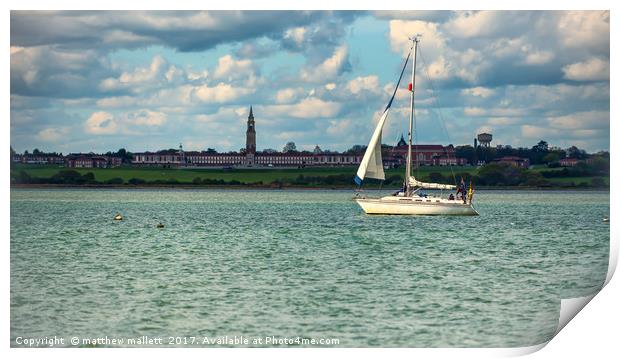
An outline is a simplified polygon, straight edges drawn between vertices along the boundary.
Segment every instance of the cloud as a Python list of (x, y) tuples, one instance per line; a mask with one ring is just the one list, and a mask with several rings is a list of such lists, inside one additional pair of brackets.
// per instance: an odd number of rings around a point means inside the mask
[(297, 27), (290, 29), (286, 30), (283, 37), (285, 40), (289, 40), (295, 43), (297, 47), (301, 47), (304, 41), (304, 38), (307, 32), (307, 29), (303, 27)]
[(302, 96), (305, 92), (304, 88), (300, 87), (295, 88), (287, 88), (277, 91), (275, 96), (276, 102), (281, 104), (294, 102), (294, 101), (298, 100), (300, 96)]
[(381, 89), (378, 76), (374, 75), (369, 75), (371, 76), (357, 77), (349, 81), (345, 87), (353, 94), (358, 94), (363, 91), (375, 93), (380, 93)]
[(441, 53), (445, 46), (446, 41), (443, 35), (440, 31), (437, 23), (422, 21), (391, 20), (389, 23), (389, 32), (390, 44), (393, 51), (397, 53), (407, 53), (411, 47), (411, 42), (409, 38), (418, 34), (422, 34), (424, 53), (428, 55), (429, 59), (434, 59)]
[(326, 130), (327, 134), (334, 136), (343, 135), (348, 135), (350, 130), (352, 126), (352, 121), (349, 119), (345, 119), (343, 120), (333, 120), (328, 123), (330, 123)]
[(371, 13), (378, 18), (390, 19), (409, 20), (414, 20), (434, 22), (443, 22), (450, 18), (453, 14), (453, 11), (437, 10), (378, 10)]
[(490, 37), (513, 36), (518, 33), (522, 33), (524, 28), (532, 25), (532, 18), (540, 13), (533, 12), (496, 11), (459, 11), (456, 15), (449, 20), (443, 27), (448, 34), (455, 38), (475, 38)]
[(107, 61), (94, 50), (80, 50), (57, 48), (46, 46), (36, 47), (12, 47), (10, 61), (10, 73), (11, 93), (27, 96), (40, 96), (66, 98), (73, 97), (82, 97), (97, 92), (92, 84), (99, 82), (102, 77), (111, 75), (113, 71), (109, 67)]
[(246, 59), (242, 60), (236, 60), (230, 55), (226, 55), (219, 58), (217, 67), (215, 69), (214, 74), (213, 72), (215, 78), (220, 79), (226, 78), (230, 79), (235, 78), (246, 77), (254, 72), (252, 65), (252, 61)]
[(541, 65), (547, 63), (553, 59), (554, 55), (551, 51), (538, 51), (536, 52), (528, 53), (525, 60), (526, 63), (532, 65)]
[(610, 71), (610, 62), (599, 58), (592, 58), (586, 61), (579, 62), (564, 66), (562, 70), (564, 73), (564, 78), (577, 81), (609, 81)]
[(244, 87), (234, 87), (229, 84), (221, 82), (216, 85), (211, 87), (207, 85), (204, 85), (196, 87), (192, 90), (193, 96), (200, 101), (210, 103), (222, 103), (234, 101), (242, 97), (255, 92), (255, 89)]
[(144, 109), (137, 112), (128, 114), (128, 118), (131, 123), (136, 125), (147, 126), (160, 126), (165, 123), (167, 119), (167, 114), (160, 112), (156, 112)]
[(42, 130), (37, 133), (37, 137), (41, 140), (47, 142), (57, 142), (65, 137), (69, 132), (69, 128), (65, 127), (59, 128), (46, 128)]
[(220, 107), (216, 113), (210, 114), (201, 114), (194, 116), (194, 119), (200, 122), (218, 123), (237, 123), (242, 124), (246, 119), (248, 115), (249, 111), (246, 107), (235, 106), (233, 107)]
[(245, 40), (282, 33), (292, 26), (303, 26), (320, 18), (332, 16), (332, 12), (291, 11), (94, 11), (11, 11), (11, 44), (18, 46), (58, 45), (68, 48), (88, 48), (92, 49), (111, 48), (123, 48), (132, 49), (155, 45), (165, 46), (184, 52), (210, 49), (220, 44)]
[[(563, 135), (594, 150), (608, 148), (610, 94), (609, 11), (449, 11), (311, 12), (235, 11), (213, 12), (87, 11), (55, 12), (11, 11), (11, 143), (15, 148), (45, 145), (49, 150), (93, 150), (97, 148), (116, 149), (126, 145), (138, 150), (155, 149), (186, 143), (236, 150), (243, 145), (246, 113), (251, 103), (259, 122), (261, 146), (281, 147), (274, 139), (281, 133), (305, 133), (303, 141), (329, 149), (346, 149), (372, 133), (372, 112), (383, 108), (391, 95), (403, 60), (402, 54), (409, 49), (408, 36), (423, 32), (419, 50), (416, 105), (425, 142), (446, 140), (435, 125), (439, 119), (434, 107), (440, 105), (455, 144), (470, 143), (475, 128), (490, 127), (498, 139), (512, 145), (534, 145), (522, 133), (522, 126), (542, 127), (559, 142)], [(396, 140), (404, 129), (406, 112), (409, 96), (404, 78), (385, 137)], [(84, 127), (68, 133), (57, 142), (43, 140), (59, 137), (60, 128)], [(332, 135), (349, 120), (351, 136)], [(583, 134), (594, 130), (592, 139), (577, 137), (564, 127)], [(88, 129), (85, 122), (98, 112)], [(361, 125), (357, 118), (369, 119)], [(100, 133), (115, 132), (103, 138)]]
[(464, 89), (461, 92), (464, 94), (477, 97), (486, 98), (491, 96), (495, 92), (491, 89), (487, 88), (478, 86), (479, 87), (475, 87)]
[(259, 107), (266, 117), (288, 117), (306, 119), (334, 117), (339, 113), (341, 106), (338, 102), (326, 101), (316, 98), (310, 98), (306, 98), (294, 104), (269, 105)]
[(87, 133), (97, 135), (109, 135), (117, 133), (118, 128), (118, 124), (114, 117), (111, 113), (100, 111), (102, 112), (95, 112), (89, 117), (85, 123), (85, 129)]
[(475, 117), (507, 117), (522, 116), (526, 113), (524, 109), (520, 108), (490, 108), (470, 107), (466, 107), (463, 112), (466, 116)]
[(166, 60), (161, 55), (155, 55), (148, 67), (139, 67), (131, 71), (125, 71), (117, 78), (106, 78), (100, 82), (99, 87), (102, 91), (115, 91), (124, 89), (128, 89), (132, 92), (138, 93), (154, 87), (160, 87), (167, 82), (172, 82), (182, 76), (182, 71), (177, 68), (173, 65), (168, 64)]
[(608, 54), (610, 43), (610, 11), (566, 11), (560, 13), (561, 15), (557, 24), (557, 30), (559, 35), (559, 39), (564, 46), (571, 48), (587, 49), (602, 54)]
[(130, 107), (136, 104), (138, 100), (134, 97), (130, 96), (116, 96), (112, 97), (108, 97), (100, 99), (95, 102), (98, 107), (111, 108), (117, 108)]
[(322, 82), (333, 79), (343, 73), (350, 69), (350, 64), (348, 60), (348, 49), (346, 45), (343, 45), (335, 49), (333, 55), (325, 60), (317, 66), (303, 69), (300, 74), (301, 79), (307, 82)]
[(581, 129), (609, 129), (610, 112), (606, 111), (593, 110), (595, 111), (591, 111), (579, 112), (561, 116), (556, 116), (548, 117), (547, 121), (550, 128), (555, 128), (568, 130)]

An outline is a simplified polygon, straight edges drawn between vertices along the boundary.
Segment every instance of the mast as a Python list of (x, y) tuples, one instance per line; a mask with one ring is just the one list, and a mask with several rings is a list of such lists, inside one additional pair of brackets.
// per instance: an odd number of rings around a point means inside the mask
[(405, 185), (405, 196), (409, 196), (410, 192), (411, 162), (412, 164), (412, 144), (413, 130), (414, 108), (414, 100), (415, 82), (416, 66), (417, 48), (419, 40), (419, 35), (417, 35), (413, 38), (409, 38), (413, 41), (414, 57), (412, 67), (411, 83), (412, 85), (411, 91), (410, 110), (410, 115), (408, 137), (408, 141), (407, 160), (406, 164)]

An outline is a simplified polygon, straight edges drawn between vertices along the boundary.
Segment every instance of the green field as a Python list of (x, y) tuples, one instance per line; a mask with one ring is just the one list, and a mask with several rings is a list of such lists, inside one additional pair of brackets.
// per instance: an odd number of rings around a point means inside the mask
[[(115, 168), (104, 169), (98, 168), (86, 168), (72, 169), (82, 174), (93, 173), (96, 181), (103, 182), (115, 178), (121, 178), (126, 183), (133, 178), (141, 179), (148, 182), (176, 180), (181, 184), (191, 184), (195, 178), (205, 179), (222, 180), (227, 182), (236, 181), (245, 184), (261, 183), (266, 185), (275, 182), (292, 182), (301, 175), (305, 177), (351, 176), (351, 187), (357, 167), (340, 167), (318, 168), (314, 167), (300, 168), (286, 168), (210, 169), (188, 169), (122, 166)], [(11, 177), (15, 176), (21, 171), (26, 172), (31, 178), (49, 178), (60, 171), (70, 169), (55, 165), (35, 165), (13, 164), (11, 168)], [(458, 178), (461, 173), (477, 174), (478, 169), (470, 166), (456, 167), (436, 167), (421, 167), (414, 170), (414, 175), (421, 180), (428, 181), (429, 173), (439, 173), (448, 178), (454, 174)], [(560, 186), (573, 185), (591, 185), (594, 178), (602, 178), (608, 185), (610, 177), (563, 177), (547, 179), (551, 184)], [(397, 175), (403, 177), (403, 168), (386, 170), (386, 178)], [(556, 170), (542, 166), (530, 169), (531, 171)], [(374, 186), (371, 182), (369, 186)], [(394, 186), (398, 184), (390, 184)]]
[[(208, 179), (221, 179), (227, 181), (236, 180), (243, 183), (253, 183), (257, 182), (270, 183), (277, 180), (294, 179), (301, 175), (323, 177), (331, 175), (350, 175), (352, 184), (357, 167), (340, 167), (318, 168), (310, 167), (299, 169), (295, 168), (289, 169), (274, 168), (260, 169), (253, 168), (243, 169), (187, 169), (165, 168), (134, 167), (126, 166), (106, 169), (98, 168), (68, 168), (52, 165), (34, 165), (16, 164), (11, 169), (11, 175), (15, 174), (22, 170), (32, 177), (49, 178), (61, 170), (71, 169), (83, 174), (90, 172), (94, 174), (96, 180), (102, 182), (114, 178), (122, 178), (126, 183), (129, 179), (138, 178), (149, 181), (174, 179), (182, 183), (191, 183), (195, 178)], [(416, 170), (422, 178), (433, 172), (437, 172), (450, 177), (453, 170), (454, 174), (462, 172), (473, 173), (477, 170), (473, 167), (452, 167), (452, 172), (449, 167), (422, 167)], [(395, 175), (403, 175), (403, 169), (390, 169), (386, 171), (386, 178)]]

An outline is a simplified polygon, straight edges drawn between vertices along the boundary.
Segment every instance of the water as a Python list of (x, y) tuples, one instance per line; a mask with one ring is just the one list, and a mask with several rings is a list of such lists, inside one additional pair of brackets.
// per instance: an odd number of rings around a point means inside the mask
[[(108, 337), (171, 336), (216, 337), (220, 336), (330, 338), (339, 339), (338, 346), (427, 347), (511, 347), (538, 344), (551, 338), (557, 326), (561, 297), (585, 296), (601, 289), (607, 270), (610, 226), (601, 219), (609, 214), (609, 192), (483, 191), (476, 194), (478, 217), (366, 216), (354, 202), (350, 191), (122, 190), (15, 190), (11, 191), (11, 346), (17, 337)], [(123, 213), (124, 221), (112, 221), (115, 212)], [(154, 227), (162, 221), (164, 229)]]

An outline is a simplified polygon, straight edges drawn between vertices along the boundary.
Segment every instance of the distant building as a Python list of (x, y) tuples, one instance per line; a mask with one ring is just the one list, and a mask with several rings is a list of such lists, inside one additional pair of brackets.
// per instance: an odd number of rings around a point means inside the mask
[(576, 165), (579, 161), (578, 159), (574, 158), (563, 158), (559, 160), (559, 162), (560, 166), (565, 167), (572, 167)]
[[(317, 145), (312, 152), (305, 151), (301, 152), (293, 150), (286, 152), (276, 152), (270, 149), (256, 151), (256, 121), (251, 106), (246, 127), (246, 145), (239, 152), (221, 153), (198, 151), (167, 150), (155, 152), (134, 153), (132, 163), (136, 165), (205, 167), (256, 166), (300, 167), (309, 166), (354, 166), (359, 165), (363, 157), (363, 151), (352, 153), (343, 153), (324, 151)], [(456, 158), (453, 146), (431, 145), (412, 145), (413, 164), (426, 165), (466, 165), (466, 158)], [(389, 167), (399, 166), (405, 163), (408, 147), (402, 134), (400, 140), (395, 147), (385, 146), (382, 154), (385, 165)]]
[(256, 144), (256, 137), (255, 122), (251, 105), (247, 123), (246, 138), (246, 152), (245, 150), (246, 158), (246, 165), (251, 166), (255, 164)]
[[(445, 165), (465, 165), (467, 162), (466, 158), (456, 158), (453, 145), (446, 146), (440, 145), (414, 144), (412, 147), (412, 164), (422, 166)], [(383, 153), (384, 163), (387, 158), (388, 166), (398, 166), (406, 164), (408, 146), (404, 141), (404, 139), (401, 135), (401, 139), (396, 146), (391, 148), (384, 148)]]
[(506, 164), (521, 168), (529, 168), (530, 164), (530, 162), (528, 158), (523, 158), (515, 156), (504, 156), (506, 157), (499, 158), (494, 160), (494, 162), (501, 164)]
[(36, 155), (32, 154), (15, 154), (11, 157), (11, 161), (15, 163), (30, 164), (55, 164), (62, 165), (65, 163), (65, 159), (62, 155), (46, 154), (40, 154)]
[(65, 157), (64, 163), (66, 167), (71, 168), (108, 168), (117, 167), (121, 165), (123, 159), (116, 157), (105, 156), (89, 153), (90, 154), (74, 153)]

